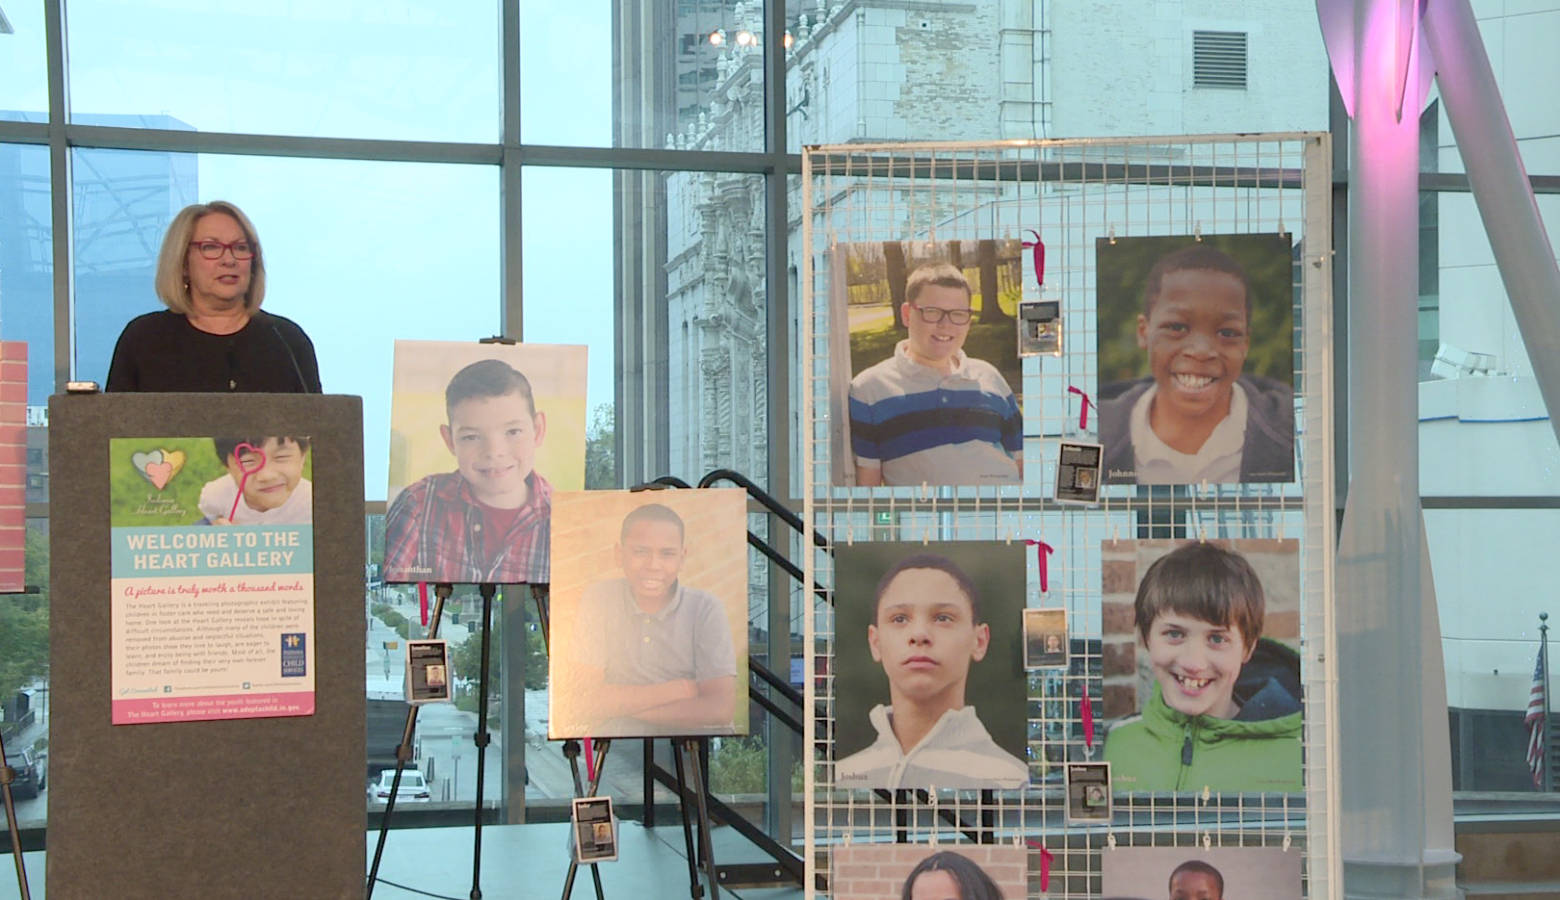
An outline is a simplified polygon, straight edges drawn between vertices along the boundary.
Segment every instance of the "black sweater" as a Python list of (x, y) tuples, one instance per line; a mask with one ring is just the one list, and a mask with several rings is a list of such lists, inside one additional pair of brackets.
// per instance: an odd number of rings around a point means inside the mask
[(104, 390), (111, 392), (191, 392), (318, 393), (322, 391), (313, 344), (299, 325), (284, 317), (257, 311), (243, 329), (228, 335), (209, 334), (191, 325), (184, 315), (165, 310), (142, 315), (129, 322), (117, 341)]

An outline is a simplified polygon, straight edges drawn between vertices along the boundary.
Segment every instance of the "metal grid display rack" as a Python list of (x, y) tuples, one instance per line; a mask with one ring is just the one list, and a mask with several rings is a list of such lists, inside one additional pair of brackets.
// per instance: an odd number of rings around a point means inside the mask
[[(809, 896), (834, 897), (834, 855), (843, 845), (873, 843), (955, 844), (971, 842), (1027, 847), (1029, 897), (1100, 897), (1103, 856), (1125, 846), (1278, 847), (1300, 855), (1305, 897), (1341, 897), (1335, 767), (1332, 599), (1334, 473), (1332, 404), (1330, 136), (1322, 133), (1281, 134), (968, 143), (856, 144), (807, 148), (803, 153), (800, 334), (805, 548), (817, 533), (835, 545), (869, 541), (1044, 541), (1050, 545), (1048, 591), (1041, 597), (1035, 555), (1029, 557), (1027, 606), (1066, 606), (1073, 651), (1068, 669), (1027, 678), (1030, 785), (1011, 791), (871, 791), (835, 786), (831, 742), (836, 707), (834, 605), (861, 599), (834, 596), (833, 555), (823, 549), (807, 554), (806, 582), (819, 588), (805, 608), (807, 730), (805, 839)], [(1117, 795), (1109, 824), (1067, 825), (1059, 771), (1062, 760), (1099, 759), (1102, 739), (1085, 746), (1082, 699), (1102, 696), (1102, 546), (1119, 538), (1285, 538), (1297, 540), (1305, 791), (1301, 793), (1141, 793)], [(1138, 236), (1286, 233), (1292, 237), (1297, 478), (1291, 483), (1147, 487), (1107, 484), (1094, 506), (1066, 506), (1052, 499), (1059, 441), (1098, 439), (1079, 420), (1079, 404), (1098, 387), (1095, 335), (1095, 240)], [(829, 297), (838, 248), (854, 242), (1025, 239), (1033, 229), (1046, 246), (1043, 290), (1025, 256), (1023, 297), (1060, 299), (1067, 330), (1062, 354), (1022, 359), (1025, 476), (1023, 485), (839, 487), (840, 368), (847, 336)]]

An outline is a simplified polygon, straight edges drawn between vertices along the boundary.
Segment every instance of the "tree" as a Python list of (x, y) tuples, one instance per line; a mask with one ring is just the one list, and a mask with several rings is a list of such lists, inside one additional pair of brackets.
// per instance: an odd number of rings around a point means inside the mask
[[(527, 659), (524, 687), (530, 691), (546, 687), (548, 663), (546, 648), (540, 630), (533, 621), (527, 621), (525, 626), (527, 647)], [(455, 672), (461, 679), (470, 679), (474, 684), (479, 677), (481, 668), (481, 636), (478, 630), (480, 615), (473, 617), (473, 630), (466, 639), (452, 649), (452, 661)], [(492, 678), (497, 674), (499, 660), (503, 651), (503, 630), (494, 627), (489, 649), (490, 691), (493, 686)]]
[(900, 307), (906, 300), (906, 282), (909, 272), (903, 246), (897, 241), (883, 242), (885, 274), (890, 290), (891, 306), (896, 315)]
[(0, 700), (8, 701), (21, 689), (46, 676), (48, 669), (48, 619), (46, 607), (29, 608), (31, 597), (22, 596), (0, 596)]
[(981, 298), (980, 323), (1014, 326), (1014, 319), (1002, 309), (998, 299), (999, 295), (998, 260), (996, 240), (984, 239), (977, 242), (980, 279), (979, 280)]
[(49, 543), (46, 529), (30, 527), (26, 529), (24, 583), (37, 589), (37, 593), (5, 596), (0, 596), (0, 701), (9, 700), (22, 688), (47, 677), (49, 667), (48, 582), (49, 560)]
[(612, 404), (601, 404), (594, 409), (587, 433), (584, 485), (586, 489), (612, 489), (620, 486), (616, 465), (615, 413)]

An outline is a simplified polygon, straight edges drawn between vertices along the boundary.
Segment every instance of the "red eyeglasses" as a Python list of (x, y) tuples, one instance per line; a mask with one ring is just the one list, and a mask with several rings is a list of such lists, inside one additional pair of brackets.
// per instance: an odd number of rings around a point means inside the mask
[(254, 257), (254, 247), (251, 242), (244, 240), (226, 243), (210, 239), (190, 242), (190, 246), (196, 248), (204, 259), (213, 260), (220, 259), (225, 251), (231, 251), (235, 260), (248, 260)]

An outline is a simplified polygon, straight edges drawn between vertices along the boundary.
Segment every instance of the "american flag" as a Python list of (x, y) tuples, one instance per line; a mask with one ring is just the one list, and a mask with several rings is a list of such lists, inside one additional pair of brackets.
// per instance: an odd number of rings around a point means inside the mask
[(1527, 761), (1535, 787), (1543, 788), (1546, 744), (1545, 738), (1547, 697), (1547, 674), (1546, 669), (1547, 647), (1541, 645), (1537, 660), (1524, 722), (1529, 732)]

